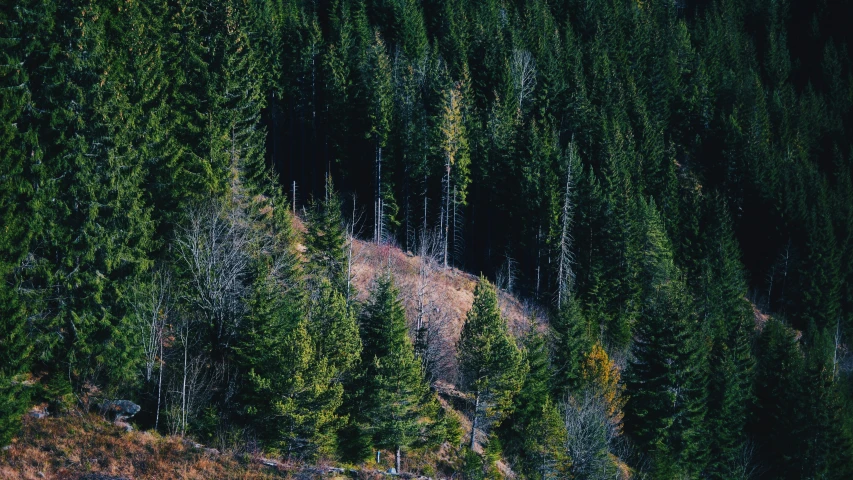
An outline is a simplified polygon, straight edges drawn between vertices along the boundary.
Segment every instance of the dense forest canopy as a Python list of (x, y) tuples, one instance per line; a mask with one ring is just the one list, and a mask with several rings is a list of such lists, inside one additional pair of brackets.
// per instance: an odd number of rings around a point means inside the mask
[[(296, 461), (373, 461), (377, 450), (391, 451), (397, 469), (475, 479), (503, 477), (509, 470), (525, 478), (850, 478), (853, 474), (853, 86), (850, 27), (853, 3), (827, 0), (222, 0), (88, 1), (2, 0), (0, 24), (0, 444), (13, 438), (31, 404), (47, 401), (57, 413), (127, 397), (143, 405), (137, 425), (228, 447), (240, 444)], [(472, 306), (450, 353), (436, 343), (443, 330), (431, 324), (424, 296), (428, 271), (480, 272)], [(422, 259), (415, 315), (405, 308), (393, 273), (386, 270), (361, 297), (353, 282), (353, 243), (394, 245)], [(505, 294), (522, 299), (543, 313), (523, 332), (509, 330), (501, 305)]]

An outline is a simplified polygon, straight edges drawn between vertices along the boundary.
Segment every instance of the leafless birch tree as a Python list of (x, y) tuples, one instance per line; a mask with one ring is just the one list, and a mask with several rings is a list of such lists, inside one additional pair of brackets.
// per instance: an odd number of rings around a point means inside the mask
[(152, 282), (142, 291), (137, 293), (133, 305), (133, 309), (139, 331), (144, 357), (144, 376), (146, 382), (152, 382), (155, 366), (158, 372), (157, 385), (157, 410), (155, 416), (155, 429), (158, 427), (162, 394), (163, 371), (165, 366), (164, 351), (164, 331), (171, 312), (171, 275), (166, 271), (155, 271)]
[(512, 76), (519, 112), (523, 107), (524, 103), (532, 94), (536, 84), (536, 68), (535, 61), (532, 55), (529, 51), (516, 48), (513, 52), (510, 65), (510, 69)]
[(213, 204), (192, 210), (188, 213), (187, 226), (179, 230), (175, 243), (177, 258), (188, 271), (189, 283), (183, 291), (183, 299), (189, 307), (203, 316), (212, 329), (211, 335), (215, 340), (214, 349), (227, 348), (239, 326), (245, 296), (248, 292), (245, 281), (249, 266), (249, 248), (253, 239), (239, 209), (225, 209), (220, 205)]

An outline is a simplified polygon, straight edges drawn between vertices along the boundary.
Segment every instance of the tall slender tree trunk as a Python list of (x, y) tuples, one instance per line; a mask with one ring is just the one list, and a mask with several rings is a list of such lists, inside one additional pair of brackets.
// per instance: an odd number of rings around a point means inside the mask
[(479, 416), (479, 409), (480, 395), (478, 391), (475, 396), (475, 401), (474, 412), (472, 418), (472, 425), (470, 443), (470, 448), (473, 452), (474, 449), (476, 436), (477, 421)]
[(158, 383), (157, 409), (155, 417), (155, 432), (158, 428), (159, 422), (160, 409), (162, 394), (162, 383), (164, 363), (163, 358), (163, 342), (161, 337), (160, 344), (160, 363)]
[(422, 232), (424, 236), (424, 240), (427, 230), (427, 222), (428, 202), (427, 187), (427, 183), (428, 179), (425, 173), (423, 184), (423, 209), (424, 207), (423, 215), (423, 219)]
[(443, 214), (443, 219), (444, 247), (443, 258), (444, 268), (448, 269), (448, 251), (449, 229), (450, 186), (450, 172), (451, 168), (450, 159), (448, 155), (446, 162), (445, 198), (445, 206)]
[(381, 166), (382, 148), (379, 143), (378, 137), (375, 137), (376, 147), (376, 168), (375, 213), (374, 240), (377, 244), (381, 242), (382, 238), (382, 215)]
[(348, 241), (349, 243), (348, 248), (347, 271), (347, 283), (346, 300), (348, 306), (350, 303), (351, 293), (353, 253), (354, 233), (355, 216), (356, 208), (355, 196), (353, 196), (353, 209)]
[(457, 264), (459, 259), (459, 253), (457, 241), (457, 190), (455, 185), (453, 188), (453, 198), (452, 202), (453, 212), (453, 235), (452, 242), (454, 247), (453, 252), (453, 257)]
[(572, 210), (571, 199), (571, 189), (572, 185), (571, 168), (571, 158), (573, 152), (570, 155), (569, 165), (567, 169), (567, 178), (565, 186), (562, 214), (559, 263), (558, 268), (558, 281), (557, 304), (558, 309), (560, 308), (564, 297), (571, 288), (570, 280), (572, 276), (571, 267), (571, 247), (572, 240), (570, 232), (570, 226)]
[(186, 388), (188, 369), (188, 346), (185, 339), (184, 346), (184, 361), (183, 376), (182, 391), (181, 398), (182, 396), (181, 419), (181, 436), (184, 436), (185, 434), (187, 419), (187, 414), (186, 409), (187, 405), (186, 394)]

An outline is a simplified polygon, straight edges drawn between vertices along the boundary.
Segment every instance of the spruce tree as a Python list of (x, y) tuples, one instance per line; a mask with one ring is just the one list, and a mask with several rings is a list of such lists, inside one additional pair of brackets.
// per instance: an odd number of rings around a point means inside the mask
[(47, 342), (37, 353), (57, 382), (78, 387), (87, 382), (116, 391), (135, 382), (135, 362), (139, 360), (131, 334), (124, 296), (136, 277), (149, 268), (152, 232), (149, 207), (145, 204), (142, 187), (144, 164), (133, 159), (134, 130), (138, 117), (123, 92), (131, 81), (105, 39), (112, 11), (106, 7), (63, 5), (57, 12), (57, 26), (50, 40), (57, 48), (67, 48), (68, 55), (51, 56), (43, 66), (45, 87), (34, 99), (34, 106), (50, 117), (40, 119), (40, 144), (44, 146), (44, 162), (36, 176), (39, 187), (36, 199), (39, 221), (51, 226), (37, 231), (38, 248), (33, 251), (36, 267), (28, 273), (29, 281), (41, 288), (49, 286), (53, 292), (37, 328), (60, 340), (54, 346)]
[(349, 282), (347, 266), (347, 259), (344, 249), (347, 240), (345, 234), (342, 216), (340, 199), (334, 189), (330, 175), (326, 181), (326, 189), (324, 197), (318, 200), (313, 198), (308, 214), (307, 225), (308, 232), (305, 239), (308, 261), (307, 269), (309, 284), (318, 285), (323, 278), (327, 279), (336, 290), (345, 295), (349, 294), (348, 288)]
[[(0, 444), (6, 445), (19, 429), (21, 416), (28, 407), (28, 391), (22, 383), (24, 374), (28, 371), (34, 339), (27, 332), (27, 313), (35, 311), (34, 298), (26, 299), (21, 294), (19, 278), (15, 273), (29, 253), (32, 231), (30, 221), (33, 192), (33, 164), (40, 159), (34, 132), (27, 129), (23, 116), (25, 107), (30, 98), (27, 71), (20, 66), (26, 52), (25, 29), (29, 28), (19, 10), (0, 13), (0, 23), (7, 32), (2, 41), (0, 76), (0, 160), (0, 171), (6, 172), (0, 178), (0, 213), (4, 226), (0, 231), (0, 296), (0, 388)], [(22, 4), (18, 8), (30, 8), (32, 5)]]
[(335, 289), (327, 279), (322, 278), (308, 311), (309, 315), (308, 328), (316, 347), (317, 358), (325, 358), (335, 371), (336, 376), (339, 381), (346, 381), (354, 374), (354, 370), (360, 359), (362, 344), (359, 335), (359, 328), (351, 308), (347, 304), (346, 299), (342, 293)]
[(568, 391), (574, 391), (580, 387), (582, 379), (582, 360), (592, 347), (592, 334), (589, 323), (583, 313), (576, 297), (572, 296), (566, 300), (551, 322), (553, 378), (552, 392), (558, 398)]
[(268, 450), (296, 460), (309, 460), (332, 453), (336, 440), (335, 433), (340, 423), (337, 411), (342, 403), (343, 388), (335, 379), (335, 370), (326, 359), (318, 356), (305, 319), (300, 316), (299, 307), (281, 293), (269, 278), (256, 281), (249, 304), (250, 312), (246, 319), (243, 335), (236, 348), (238, 362), (246, 371), (247, 381), (245, 390), (238, 399), (247, 423), (263, 442)]
[(469, 400), (472, 404), (472, 430), (469, 446), (473, 451), (478, 428), (486, 432), (490, 426), (499, 424), (510, 412), (513, 398), (520, 390), (528, 368), (521, 352), (510, 335), (505, 321), (500, 315), (495, 288), (489, 281), (481, 277), (474, 291), (474, 302), (466, 317), (457, 347), (457, 355), (459, 366), (459, 387), (469, 395)]
[(803, 359), (798, 346), (795, 332), (778, 320), (770, 319), (763, 326), (763, 330), (757, 341), (756, 403), (754, 407), (754, 417), (749, 430), (756, 437), (759, 447), (758, 457), (770, 466), (768, 474), (784, 479), (788, 474), (795, 475), (799, 474), (796, 464), (800, 456), (800, 443), (794, 432), (803, 412), (798, 410), (796, 405), (799, 386), (798, 382), (803, 370)]
[(525, 449), (530, 458), (530, 470), (532, 474), (530, 478), (545, 480), (554, 480), (567, 477), (570, 473), (571, 460), (565, 449), (567, 434), (561, 412), (549, 397), (545, 400), (530, 425), (526, 428), (525, 443)]
[(705, 412), (705, 354), (698, 321), (683, 278), (673, 263), (671, 251), (652, 203), (646, 204), (642, 220), (646, 229), (645, 240), (641, 258), (645, 280), (642, 311), (632, 349), (632, 360), (629, 366), (627, 386), (628, 401), (625, 406), (625, 431), (640, 448), (651, 453), (657, 475), (695, 474), (703, 468), (705, 447), (702, 443), (702, 429)]
[(704, 318), (704, 327), (712, 343), (709, 354), (708, 430), (713, 440), (709, 443), (709, 468), (713, 475), (725, 478), (734, 474), (730, 469), (745, 446), (745, 429), (752, 396), (754, 364), (751, 348), (754, 326), (754, 314), (746, 298), (746, 287), (739, 259), (739, 249), (721, 203), (717, 201), (712, 207), (712, 219), (707, 223), (713, 226), (706, 236), (706, 257), (703, 263), (704, 273), (701, 279), (702, 292), (698, 305), (700, 313)]
[(365, 368), (364, 408), (360, 413), (376, 447), (394, 451), (397, 471), (399, 472), (402, 452), (424, 441), (430, 430), (430, 424), (436, 421), (436, 403), (425, 379), (421, 363), (416, 357), (413, 343), (409, 337), (405, 313), (390, 275), (378, 277), (369, 302), (365, 307), (360, 318), (364, 348), (362, 358)]

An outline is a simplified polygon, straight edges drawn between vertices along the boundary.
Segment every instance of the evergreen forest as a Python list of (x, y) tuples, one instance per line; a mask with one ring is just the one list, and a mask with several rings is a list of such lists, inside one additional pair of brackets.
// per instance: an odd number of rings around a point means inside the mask
[[(131, 420), (136, 429), (192, 439), (219, 449), (277, 458), (293, 466), (344, 465), (454, 479), (853, 479), (853, 54), (853, 2), (828, 0), (0, 0), (0, 446), (16, 444), (33, 405), (45, 405), (52, 417), (102, 413), (109, 401), (130, 400), (142, 408)], [(446, 318), (450, 305), (426, 301), (427, 280), (416, 289), (389, 266), (358, 282), (357, 250), (369, 248), (419, 264), (421, 278), (474, 279), (457, 326)], [(509, 305), (524, 305), (525, 322), (508, 322)]]

